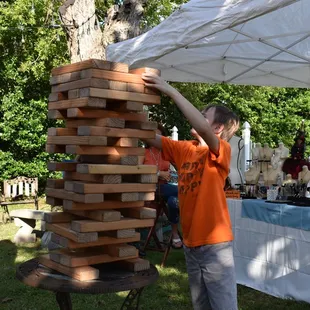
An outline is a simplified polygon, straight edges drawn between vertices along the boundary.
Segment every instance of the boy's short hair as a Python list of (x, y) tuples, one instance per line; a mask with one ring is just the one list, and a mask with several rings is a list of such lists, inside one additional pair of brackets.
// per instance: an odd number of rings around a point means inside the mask
[(221, 139), (228, 141), (232, 138), (235, 133), (239, 128), (239, 122), (240, 124), (239, 118), (234, 112), (225, 106), (221, 105), (220, 105), (213, 104), (209, 105), (201, 111), (201, 112), (205, 118), (206, 114), (209, 109), (213, 108), (215, 109), (214, 118), (214, 123), (224, 125), (224, 129), (223, 130), (220, 134)]

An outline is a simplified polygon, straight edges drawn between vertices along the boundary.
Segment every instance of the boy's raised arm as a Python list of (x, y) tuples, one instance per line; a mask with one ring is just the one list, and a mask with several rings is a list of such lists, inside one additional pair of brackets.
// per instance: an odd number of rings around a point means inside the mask
[(162, 136), (157, 134), (156, 135), (155, 139), (141, 139), (142, 141), (146, 143), (150, 146), (156, 147), (157, 149), (161, 150), (162, 148), (162, 143), (161, 138)]
[(216, 135), (214, 134), (210, 125), (204, 116), (185, 98), (174, 88), (171, 86), (160, 77), (150, 72), (142, 75), (142, 77), (146, 82), (145, 86), (157, 89), (169, 96), (176, 104), (186, 118), (196, 131), (207, 144), (212, 152), (217, 154), (219, 150), (219, 141)]

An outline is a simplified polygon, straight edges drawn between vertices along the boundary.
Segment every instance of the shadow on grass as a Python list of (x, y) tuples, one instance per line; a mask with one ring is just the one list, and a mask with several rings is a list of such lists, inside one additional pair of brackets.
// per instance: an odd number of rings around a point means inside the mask
[[(23, 309), (40, 310), (53, 310), (58, 309), (54, 293), (44, 290), (31, 287), (24, 284), (18, 281), (15, 276), (16, 265), (37, 256), (40, 251), (37, 244), (32, 245), (28, 244), (21, 246), (17, 246), (9, 240), (0, 240), (0, 264), (1, 268), (0, 279), (0, 309), (17, 310)], [(165, 268), (159, 268), (161, 262), (163, 253), (151, 252), (147, 252), (147, 259), (158, 268), (160, 275), (159, 279), (153, 284), (145, 288), (141, 296), (140, 307), (141, 310), (168, 310), (173, 309), (184, 310), (188, 310), (192, 309), (183, 250), (172, 250), (168, 257)], [(294, 310), (310, 310), (310, 305), (305, 303), (301, 303), (294, 301), (280, 299), (264, 294), (243, 286), (238, 286), (239, 310), (281, 310), (285, 309)], [(100, 309), (119, 310), (128, 292), (122, 292), (114, 294), (87, 295), (79, 294), (71, 294), (72, 302), (74, 310)]]

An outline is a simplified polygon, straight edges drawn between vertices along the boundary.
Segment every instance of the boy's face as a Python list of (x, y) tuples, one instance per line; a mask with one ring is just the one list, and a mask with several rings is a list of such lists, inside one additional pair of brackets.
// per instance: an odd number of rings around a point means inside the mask
[[(218, 124), (214, 123), (215, 108), (210, 108), (205, 114), (206, 121), (209, 123), (213, 132), (213, 133), (218, 134), (220, 133)], [(192, 136), (193, 136), (200, 141), (202, 139), (198, 134), (194, 128), (192, 128), (190, 132)]]

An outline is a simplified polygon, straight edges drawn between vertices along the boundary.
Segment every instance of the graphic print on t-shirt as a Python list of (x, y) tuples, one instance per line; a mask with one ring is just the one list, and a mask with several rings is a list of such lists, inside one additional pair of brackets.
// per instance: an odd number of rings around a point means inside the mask
[(197, 196), (199, 187), (200, 186), (206, 159), (206, 154), (203, 154), (198, 160), (191, 162), (193, 161), (187, 161), (181, 166), (179, 176), (179, 194), (182, 195), (189, 194), (191, 193), (193, 197)]

